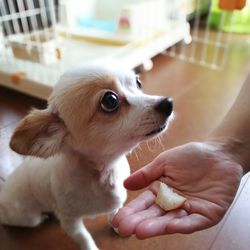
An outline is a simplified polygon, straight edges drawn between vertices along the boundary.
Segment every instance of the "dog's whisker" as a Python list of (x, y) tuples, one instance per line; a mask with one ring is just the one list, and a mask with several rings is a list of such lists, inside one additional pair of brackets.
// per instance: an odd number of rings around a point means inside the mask
[(135, 148), (134, 153), (135, 155), (138, 162), (139, 162), (140, 159), (139, 158), (137, 152), (137, 150)]
[(162, 151), (165, 151), (165, 147), (163, 143), (162, 144), (162, 139), (163, 135), (161, 133), (160, 135), (156, 137), (157, 141), (160, 146)]
[(153, 140), (147, 141), (147, 145), (148, 149), (151, 153), (155, 152), (155, 147), (153, 146), (152, 148), (152, 141), (154, 141), (154, 138)]

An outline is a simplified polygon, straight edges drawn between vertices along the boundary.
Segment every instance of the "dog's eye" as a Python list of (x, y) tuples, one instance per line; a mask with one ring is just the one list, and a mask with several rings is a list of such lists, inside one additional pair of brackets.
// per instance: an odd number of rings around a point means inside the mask
[(113, 92), (109, 91), (107, 92), (103, 95), (103, 96), (101, 100), (101, 107), (103, 111), (108, 112), (113, 112), (117, 110), (119, 108), (120, 104), (118, 96)]
[(140, 90), (142, 86), (140, 79), (138, 78), (136, 78), (136, 79), (137, 86)]

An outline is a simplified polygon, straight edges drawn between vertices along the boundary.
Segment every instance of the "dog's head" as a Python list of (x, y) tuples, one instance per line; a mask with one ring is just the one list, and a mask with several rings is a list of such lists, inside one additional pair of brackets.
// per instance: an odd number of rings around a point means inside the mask
[(172, 111), (172, 103), (171, 99), (164, 97), (147, 95), (142, 92), (140, 81), (133, 72), (100, 66), (93, 65), (78, 68), (68, 71), (62, 76), (54, 90), (49, 100), (49, 104), (47, 110), (35, 110), (23, 119), (12, 136), (10, 144), (11, 148), (17, 152), (26, 155), (33, 155), (46, 158), (63, 151), (65, 152), (69, 149), (84, 154), (96, 156), (113, 155), (124, 153), (132, 148), (142, 141), (150, 138), (156, 135), (165, 129)]

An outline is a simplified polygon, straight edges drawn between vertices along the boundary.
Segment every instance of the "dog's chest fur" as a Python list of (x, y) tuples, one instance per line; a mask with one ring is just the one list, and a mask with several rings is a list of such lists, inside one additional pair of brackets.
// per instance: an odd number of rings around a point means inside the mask
[(70, 216), (79, 214), (80, 215), (95, 215), (101, 213), (105, 213), (113, 211), (120, 203), (125, 201), (126, 197), (126, 192), (123, 186), (123, 181), (130, 173), (128, 164), (126, 158), (123, 156), (111, 164), (103, 166), (97, 169), (84, 166), (85, 162), (73, 162), (80, 165), (79, 166), (67, 167), (62, 166), (58, 168), (58, 172), (55, 174), (56, 178), (52, 181), (53, 188), (55, 193), (55, 197), (59, 198), (56, 202), (57, 209), (64, 213), (66, 213)]

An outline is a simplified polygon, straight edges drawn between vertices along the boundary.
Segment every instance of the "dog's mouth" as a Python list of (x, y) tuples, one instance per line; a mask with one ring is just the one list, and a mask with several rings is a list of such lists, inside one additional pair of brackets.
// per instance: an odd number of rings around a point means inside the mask
[(153, 130), (145, 135), (148, 136), (146, 137), (154, 135), (161, 132), (166, 128), (167, 124), (166, 122), (165, 124), (164, 124), (158, 128), (154, 130)]

